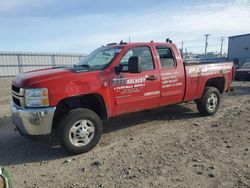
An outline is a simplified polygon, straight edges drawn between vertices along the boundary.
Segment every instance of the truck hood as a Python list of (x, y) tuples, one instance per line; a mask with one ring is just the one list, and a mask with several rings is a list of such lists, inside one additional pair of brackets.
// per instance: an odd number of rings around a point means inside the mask
[(33, 87), (31, 86), (42, 82), (48, 82), (48, 81), (64, 77), (74, 74), (68, 69), (66, 68), (49, 68), (47, 69), (42, 69), (28, 72), (19, 74), (16, 77), (13, 81), (13, 85), (17, 86), (18, 87), (22, 87), (26, 88)]
[(49, 96), (50, 106), (57, 106), (58, 102), (65, 98), (87, 94), (91, 92), (97, 92), (102, 86), (103, 80), (108, 73), (105, 71), (91, 71), (81, 67), (74, 68), (70, 67), (63, 68), (52, 68), (39, 70), (25, 73), (17, 75), (13, 81), (13, 85), (19, 88), (29, 89), (30, 88), (47, 88), (49, 92)]

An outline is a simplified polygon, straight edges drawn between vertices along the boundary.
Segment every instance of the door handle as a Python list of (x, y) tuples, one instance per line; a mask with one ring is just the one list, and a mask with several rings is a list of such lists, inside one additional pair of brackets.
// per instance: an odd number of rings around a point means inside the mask
[(147, 80), (153, 81), (157, 79), (158, 79), (158, 77), (154, 75), (149, 75), (151, 76), (147, 76), (146, 79)]

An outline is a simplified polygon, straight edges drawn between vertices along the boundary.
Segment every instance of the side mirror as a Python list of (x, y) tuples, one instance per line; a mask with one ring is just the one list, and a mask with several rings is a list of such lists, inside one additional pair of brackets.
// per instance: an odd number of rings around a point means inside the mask
[(136, 56), (133, 56), (129, 58), (128, 65), (128, 72), (131, 73), (141, 73), (141, 58)]
[(119, 64), (119, 65), (115, 67), (115, 72), (117, 75), (121, 73), (122, 71), (123, 73), (123, 65)]

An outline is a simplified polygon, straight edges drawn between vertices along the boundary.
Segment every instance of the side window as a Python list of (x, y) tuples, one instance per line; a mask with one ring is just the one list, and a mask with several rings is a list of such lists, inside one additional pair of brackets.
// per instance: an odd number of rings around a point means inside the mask
[(120, 64), (125, 65), (127, 65), (130, 57), (134, 56), (141, 57), (141, 70), (144, 71), (148, 70), (152, 70), (154, 69), (154, 65), (152, 55), (150, 50), (149, 47), (138, 47), (130, 49), (129, 50), (123, 57), (120, 62)]
[(166, 47), (157, 47), (157, 50), (159, 55), (161, 66), (161, 67), (166, 68), (171, 68), (175, 67), (176, 64), (172, 53), (171, 49)]

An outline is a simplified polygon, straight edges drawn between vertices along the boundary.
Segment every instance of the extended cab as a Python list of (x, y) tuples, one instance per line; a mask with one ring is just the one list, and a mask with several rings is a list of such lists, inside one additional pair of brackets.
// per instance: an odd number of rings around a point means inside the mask
[(59, 139), (61, 146), (70, 153), (77, 154), (86, 152), (92, 149), (98, 142), (101, 136), (103, 128), (102, 120), (123, 114), (175, 104), (194, 100), (201, 115), (212, 115), (218, 110), (220, 103), (220, 94), (229, 89), (232, 81), (233, 73), (233, 63), (229, 62), (220, 63), (194, 64), (185, 65), (177, 48), (173, 43), (159, 43), (151, 42), (149, 43), (128, 43), (112, 44), (98, 48), (77, 64), (71, 67), (57, 67), (29, 72), (17, 75), (12, 84), (12, 96), (13, 100), (11, 104), (13, 122), (22, 134), (35, 136), (42, 135), (47, 135), (55, 132)]

